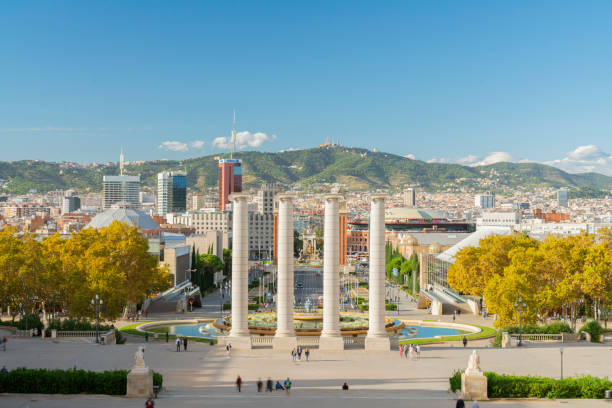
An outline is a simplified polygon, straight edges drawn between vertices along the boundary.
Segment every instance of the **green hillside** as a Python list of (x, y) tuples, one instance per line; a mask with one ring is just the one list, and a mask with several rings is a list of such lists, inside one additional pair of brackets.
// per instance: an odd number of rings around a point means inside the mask
[[(250, 151), (237, 153), (233, 156), (243, 160), (243, 182), (246, 187), (256, 187), (263, 182), (279, 182), (285, 184), (298, 184), (304, 187), (310, 187), (319, 183), (342, 183), (353, 189), (360, 190), (401, 187), (407, 184), (417, 184), (428, 191), (450, 190), (461, 188), (465, 190), (502, 189), (524, 188), (529, 189), (539, 186), (589, 188), (595, 191), (612, 190), (612, 177), (593, 173), (571, 174), (550, 166), (533, 163), (498, 163), (490, 166), (470, 167), (453, 164), (427, 163), (388, 153), (376, 152), (358, 148), (330, 147), (271, 153)], [(74, 167), (59, 163), (25, 160), (13, 162), (0, 162), (0, 178), (9, 181), (4, 191), (14, 193), (24, 193), (31, 189), (42, 191), (73, 188), (79, 191), (100, 191), (103, 175), (118, 174), (117, 164), (110, 164), (102, 166)], [(144, 186), (155, 187), (157, 173), (164, 170), (183, 169), (187, 171), (189, 187), (200, 191), (216, 185), (218, 176), (217, 161), (213, 155), (180, 161), (156, 160), (126, 167), (127, 174), (141, 174)]]

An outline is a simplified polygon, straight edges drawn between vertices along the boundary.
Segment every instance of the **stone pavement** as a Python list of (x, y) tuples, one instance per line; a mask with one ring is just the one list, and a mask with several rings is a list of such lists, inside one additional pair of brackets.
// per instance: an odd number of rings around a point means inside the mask
[[(339, 353), (321, 353), (312, 349), (311, 361), (292, 362), (289, 355), (275, 353), (268, 349), (256, 349), (249, 352), (234, 353), (229, 359), (224, 356), (222, 347), (191, 343), (188, 352), (176, 353), (172, 343), (154, 342), (146, 344), (145, 360), (151, 368), (163, 374), (166, 391), (160, 394), (157, 406), (247, 406), (344, 407), (454, 407), (454, 396), (448, 392), (448, 378), (454, 370), (465, 367), (472, 349), (445, 345), (423, 346), (421, 361), (409, 361), (400, 359), (397, 352), (374, 354), (359, 350), (352, 350)], [(75, 367), (94, 370), (131, 369), (136, 348), (134, 344), (103, 346), (65, 339), (56, 342), (38, 339), (10, 339), (7, 352), (0, 352), (0, 366), (5, 365), (10, 369), (20, 367), (70, 368)], [(506, 373), (526, 374), (559, 377), (559, 348), (542, 346), (517, 349), (502, 349), (480, 348), (482, 369)], [(609, 375), (612, 364), (612, 350), (610, 346), (577, 344), (564, 346), (564, 376), (590, 374), (598, 376)], [(123, 407), (142, 406), (144, 402), (113, 397), (91, 396), (16, 396), (2, 395), (0, 399), (0, 407), (41, 407), (114, 406)], [(602, 401), (572, 401), (568, 403), (547, 401), (492, 401), (480, 406), (528, 407), (575, 406), (585, 407), (612, 406)], [(255, 384), (258, 378), (282, 380), (288, 376), (295, 382), (291, 397), (278, 393), (262, 395), (256, 393)], [(238, 395), (233, 388), (237, 374), (244, 379), (244, 392)], [(346, 380), (351, 386), (349, 393), (342, 392), (340, 386)]]

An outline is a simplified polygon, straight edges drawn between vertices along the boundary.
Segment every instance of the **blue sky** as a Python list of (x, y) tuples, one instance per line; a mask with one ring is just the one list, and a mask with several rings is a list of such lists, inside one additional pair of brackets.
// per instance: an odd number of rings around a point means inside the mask
[(346, 145), (380, 149), (425, 160), (456, 161), (468, 164), (499, 160), (548, 162), (571, 171), (594, 170), (612, 174), (612, 2), (512, 1), (285, 2), (119, 1), (27, 1), (0, 4), (0, 160), (37, 159), (87, 162), (116, 160), (122, 145), (129, 160), (178, 159), (224, 151), (231, 128), (233, 108), (237, 110), (241, 147), (269, 151), (316, 146), (329, 137)]

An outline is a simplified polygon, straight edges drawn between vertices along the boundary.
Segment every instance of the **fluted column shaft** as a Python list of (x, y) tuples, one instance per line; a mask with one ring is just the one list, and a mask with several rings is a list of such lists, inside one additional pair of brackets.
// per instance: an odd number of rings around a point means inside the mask
[(339, 255), (338, 251), (339, 243), (339, 203), (340, 195), (334, 194), (325, 197), (324, 234), (324, 259), (323, 266), (324, 270), (323, 275), (324, 280), (323, 321), (322, 337), (336, 337), (340, 336), (339, 322)]
[(370, 252), (369, 283), (369, 325), (368, 336), (378, 337), (387, 335), (385, 328), (385, 265), (386, 261), (385, 256), (385, 196), (381, 195), (373, 195), (371, 198), (371, 211), (369, 223)]
[(283, 337), (295, 336), (295, 330), (293, 318), (294, 288), (294, 267), (293, 244), (294, 235), (293, 230), (293, 196), (288, 194), (283, 194), (278, 197), (279, 201), (278, 224), (278, 274), (277, 313), (277, 324), (276, 337)]
[(246, 337), (250, 336), (248, 328), (248, 253), (249, 249), (248, 234), (248, 195), (239, 193), (230, 195), (233, 205), (232, 274), (232, 297), (231, 302), (232, 322), (230, 334), (231, 337)]

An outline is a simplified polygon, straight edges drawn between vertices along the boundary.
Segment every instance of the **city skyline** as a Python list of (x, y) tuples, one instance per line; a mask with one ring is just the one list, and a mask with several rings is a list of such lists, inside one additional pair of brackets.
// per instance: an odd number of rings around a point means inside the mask
[(468, 164), (526, 160), (550, 164), (570, 172), (594, 171), (612, 176), (610, 86), (606, 78), (612, 63), (606, 40), (612, 33), (608, 23), (612, 7), (603, 1), (579, 7), (568, 2), (545, 4), (519, 4), (389, 3), (382, 7), (311, 4), (300, 6), (272, 2), (261, 8), (242, 1), (234, 4), (161, 4), (151, 7), (112, 2), (85, 6), (76, 2), (58, 4), (3, 5), (0, 45), (10, 57), (0, 68), (3, 85), (0, 161), (34, 159), (88, 163), (114, 161), (121, 146), (131, 160), (180, 159), (231, 151), (232, 109), (237, 111), (237, 150), (276, 151), (314, 147), (329, 138), (347, 146), (374, 148), (422, 160)]

